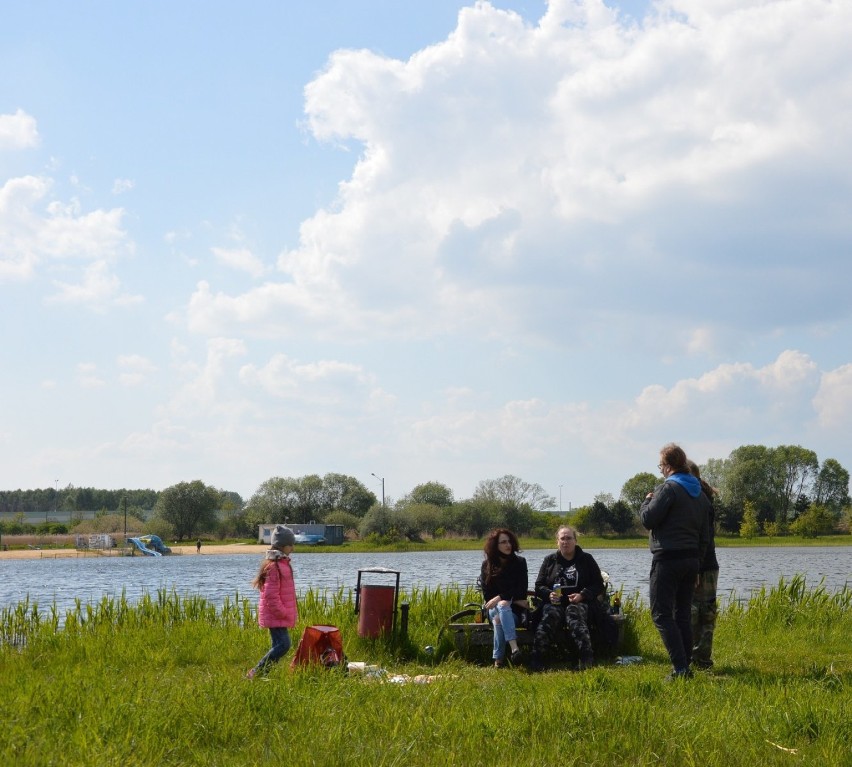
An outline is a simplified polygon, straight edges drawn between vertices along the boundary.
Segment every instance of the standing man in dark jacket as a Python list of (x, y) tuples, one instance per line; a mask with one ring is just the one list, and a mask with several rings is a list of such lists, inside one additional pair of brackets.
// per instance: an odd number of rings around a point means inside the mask
[(649, 544), (652, 555), (649, 590), (652, 619), (660, 634), (673, 666), (672, 678), (686, 678), (691, 676), (690, 664), (692, 648), (691, 611), (693, 593), (700, 566), (709, 541), (709, 501), (703, 493), (699, 481), (690, 473), (685, 452), (676, 444), (668, 444), (661, 450), (659, 468), (665, 479), (664, 483), (648, 494), (640, 509), (640, 519), (644, 527), (649, 530)]
[(579, 653), (581, 669), (591, 667), (594, 661), (588, 623), (590, 603), (603, 593), (604, 585), (600, 569), (592, 555), (585, 552), (577, 545), (576, 530), (569, 526), (561, 526), (557, 532), (558, 551), (545, 556), (535, 583), (535, 594), (543, 603), (542, 615), (534, 637), (532, 660), (532, 668), (539, 671), (543, 666), (543, 657), (553, 644), (558, 630), (566, 624)]

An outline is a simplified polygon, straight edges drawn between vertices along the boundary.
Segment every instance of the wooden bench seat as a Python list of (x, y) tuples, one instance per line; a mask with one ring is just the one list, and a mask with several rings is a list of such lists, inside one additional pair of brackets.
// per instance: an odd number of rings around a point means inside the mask
[[(489, 647), (493, 646), (493, 628), (488, 622), (450, 622), (445, 629), (451, 634), (455, 648), (461, 654), (467, 656), (474, 648)], [(523, 647), (532, 645), (535, 631), (519, 627), (516, 632), (518, 644)], [(618, 637), (616, 649), (622, 645), (625, 631), (626, 617), (623, 612), (612, 615), (618, 629)], [(562, 643), (569, 649), (573, 648), (573, 643), (567, 629), (561, 629)]]

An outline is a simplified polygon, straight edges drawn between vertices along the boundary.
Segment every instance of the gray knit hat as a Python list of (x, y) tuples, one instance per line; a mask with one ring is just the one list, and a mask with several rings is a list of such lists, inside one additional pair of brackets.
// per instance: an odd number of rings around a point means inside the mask
[(276, 525), (271, 534), (271, 547), (280, 549), (286, 546), (295, 546), (295, 536), (292, 530), (288, 527), (284, 525)]

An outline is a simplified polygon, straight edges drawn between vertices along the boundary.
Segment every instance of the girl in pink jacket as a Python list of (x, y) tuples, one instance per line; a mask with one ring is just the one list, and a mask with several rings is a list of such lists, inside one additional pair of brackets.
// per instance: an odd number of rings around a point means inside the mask
[(272, 532), (271, 547), (267, 552), (252, 585), (259, 590), (258, 622), (261, 627), (269, 629), (272, 645), (270, 650), (247, 674), (247, 678), (252, 679), (257, 675), (265, 675), (271, 665), (279, 661), (291, 647), (289, 629), (295, 626), (298, 616), (295, 587), (290, 557), (295, 545), (295, 537), (293, 531), (284, 525), (277, 525)]

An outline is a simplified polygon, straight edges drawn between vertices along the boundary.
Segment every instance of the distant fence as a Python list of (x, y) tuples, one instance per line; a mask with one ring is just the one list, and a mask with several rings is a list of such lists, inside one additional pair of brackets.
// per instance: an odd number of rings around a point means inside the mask
[[(36, 525), (47, 522), (63, 523), (67, 524), (76, 521), (93, 519), (101, 512), (97, 511), (75, 511), (59, 509), (55, 511), (51, 510), (15, 512), (0, 511), (0, 521), (16, 521), (20, 518), (26, 524)], [(106, 513), (113, 514), (119, 514), (124, 512), (114, 511)]]

